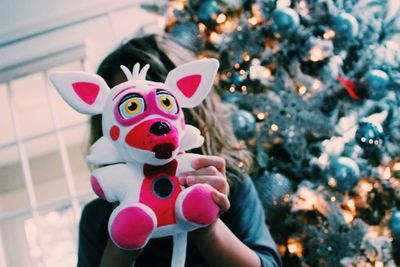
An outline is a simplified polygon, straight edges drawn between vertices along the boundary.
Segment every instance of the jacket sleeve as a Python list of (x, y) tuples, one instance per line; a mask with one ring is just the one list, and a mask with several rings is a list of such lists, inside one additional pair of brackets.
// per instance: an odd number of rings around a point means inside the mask
[(79, 225), (78, 256), (78, 260), (77, 267), (97, 267), (100, 265), (101, 259), (109, 237), (108, 236), (107, 226), (109, 217), (112, 211), (112, 204), (100, 199), (96, 199), (86, 205), (82, 212)]
[(277, 250), (276, 245), (265, 223), (265, 213), (253, 183), (250, 177), (246, 177), (243, 181), (236, 183), (232, 188), (229, 198), (231, 203), (231, 208), (220, 217), (225, 223), (238, 238), (258, 255), (264, 267), (273, 267), (282, 266), (280, 256)]

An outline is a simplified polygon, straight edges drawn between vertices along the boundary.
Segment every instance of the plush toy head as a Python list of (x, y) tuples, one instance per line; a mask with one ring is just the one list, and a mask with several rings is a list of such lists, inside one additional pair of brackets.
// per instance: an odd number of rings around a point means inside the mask
[[(79, 112), (92, 115), (102, 114), (102, 127), (104, 136), (108, 139), (119, 156), (121, 161), (130, 162), (135, 161), (155, 165), (164, 165), (173, 159), (178, 152), (200, 146), (203, 140), (197, 129), (185, 124), (182, 108), (188, 108), (196, 106), (202, 102), (209, 92), (219, 65), (218, 61), (214, 59), (205, 59), (191, 62), (176, 68), (169, 73), (164, 84), (145, 80), (146, 73), (150, 65), (146, 65), (141, 71), (138, 63), (134, 67), (132, 73), (125, 67), (121, 67), (126, 76), (128, 81), (120, 84), (110, 89), (101, 76), (82, 72), (68, 72), (52, 73), (50, 79), (66, 102)], [(99, 159), (88, 159), (94, 163), (107, 163)]]

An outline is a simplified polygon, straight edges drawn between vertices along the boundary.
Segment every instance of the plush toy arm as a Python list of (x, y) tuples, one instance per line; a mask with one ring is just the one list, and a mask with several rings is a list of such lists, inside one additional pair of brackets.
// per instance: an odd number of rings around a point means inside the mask
[(201, 134), (199, 129), (195, 127), (190, 125), (186, 125), (184, 135), (181, 141), (180, 150), (181, 151), (186, 151), (195, 148), (199, 147), (203, 144), (204, 140), (204, 138)]
[(141, 181), (139, 179), (135, 179), (135, 174), (132, 168), (125, 164), (116, 164), (97, 169), (92, 172), (91, 179), (91, 184), (94, 191), (99, 197), (108, 201), (109, 202), (113, 202), (117, 201), (121, 202), (130, 201), (137, 201)]
[(108, 164), (118, 163), (123, 161), (122, 157), (119, 154), (117, 150), (110, 140), (109, 139), (109, 138), (103, 136), (94, 143), (90, 148), (89, 154), (87, 155), (86, 159), (89, 164), (101, 165)]

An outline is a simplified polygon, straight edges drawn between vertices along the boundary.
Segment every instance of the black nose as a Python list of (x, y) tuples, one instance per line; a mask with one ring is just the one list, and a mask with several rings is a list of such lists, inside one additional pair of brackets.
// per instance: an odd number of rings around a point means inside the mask
[(168, 124), (164, 122), (157, 122), (153, 124), (150, 129), (150, 133), (160, 136), (161, 135), (168, 134), (170, 131), (170, 129)]

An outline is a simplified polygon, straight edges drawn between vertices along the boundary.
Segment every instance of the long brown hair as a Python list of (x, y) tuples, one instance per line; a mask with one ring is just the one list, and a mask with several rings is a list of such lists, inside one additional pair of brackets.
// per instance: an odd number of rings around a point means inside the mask
[[(183, 110), (186, 122), (200, 129), (205, 141), (201, 148), (193, 151), (202, 154), (219, 156), (225, 159), (227, 167), (227, 177), (231, 185), (237, 180), (241, 180), (244, 174), (249, 173), (252, 163), (250, 154), (246, 149), (245, 145), (241, 144), (235, 137), (231, 125), (232, 108), (226, 104), (221, 103), (218, 95), (212, 90), (208, 97), (197, 107)], [(130, 70), (137, 61), (141, 65), (149, 64), (151, 66), (147, 74), (147, 79), (158, 82), (163, 82), (169, 72), (177, 66), (195, 59), (196, 55), (181, 46), (166, 36), (148, 35), (140, 38), (134, 38), (124, 43), (105, 58), (100, 65), (97, 72), (102, 77), (111, 88), (124, 78), (123, 74), (119, 66), (124, 65)], [(92, 144), (103, 135), (101, 125), (101, 115), (96, 115), (91, 118), (90, 123), (90, 144)]]

